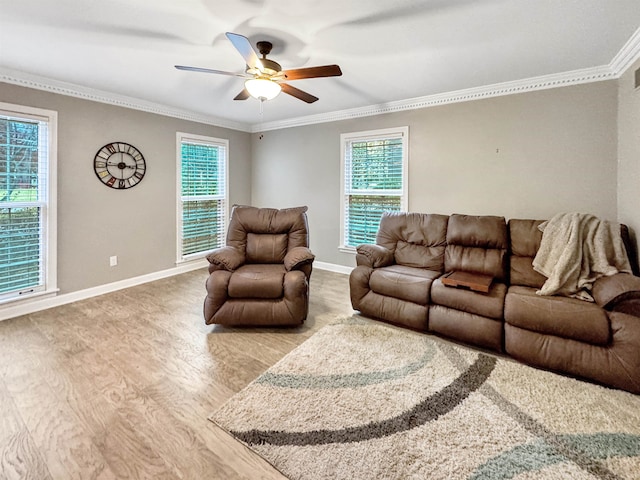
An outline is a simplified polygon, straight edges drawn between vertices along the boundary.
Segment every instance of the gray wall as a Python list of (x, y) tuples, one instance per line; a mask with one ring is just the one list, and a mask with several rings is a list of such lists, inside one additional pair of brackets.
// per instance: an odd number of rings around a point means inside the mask
[(339, 252), (340, 184), (340, 133), (409, 125), (409, 211), (500, 215), (509, 218), (548, 218), (558, 212), (575, 211), (591, 213), (610, 220), (617, 220), (617, 81), (607, 81), (576, 86), (566, 87), (350, 120), (265, 132), (253, 135), (252, 201), (254, 205), (280, 207), (305, 204), (309, 206), (311, 246), (319, 261), (350, 266), (354, 265), (354, 255)]
[(630, 226), (636, 238), (640, 229), (640, 88), (635, 89), (634, 73), (640, 66), (640, 59), (619, 79), (618, 144), (618, 209), (619, 221)]
[[(508, 218), (547, 218), (560, 211), (580, 211), (627, 223), (636, 231), (640, 229), (636, 190), (640, 179), (638, 122), (640, 115), (640, 95), (630, 87), (633, 73), (631, 69), (620, 81), (608, 81), (335, 122), (250, 134), (1, 83), (0, 101), (54, 110), (59, 114), (58, 191), (58, 265), (61, 294), (167, 269), (175, 266), (176, 212), (175, 131), (227, 138), (230, 142), (230, 202), (275, 207), (308, 205), (312, 248), (319, 261), (348, 266), (354, 265), (353, 255), (339, 252), (340, 184), (340, 133), (409, 125), (409, 211), (503, 215)], [(107, 189), (96, 178), (91, 164), (97, 149), (116, 139), (139, 147), (147, 161), (147, 174), (141, 184), (127, 191)], [(118, 255), (119, 267), (109, 268), (108, 257)], [(620, 149), (620, 171), (616, 168)]]
[[(250, 135), (245, 133), (41, 91), (0, 83), (0, 101), (58, 111), (58, 283), (61, 293), (67, 293), (172, 268), (176, 259), (176, 131), (230, 139), (230, 203), (251, 203), (251, 150)], [(141, 183), (133, 188), (121, 191), (108, 188), (97, 179), (93, 170), (93, 160), (98, 148), (112, 141), (122, 141), (132, 144), (144, 154), (147, 165), (147, 173)], [(109, 267), (110, 255), (118, 255), (118, 267)]]

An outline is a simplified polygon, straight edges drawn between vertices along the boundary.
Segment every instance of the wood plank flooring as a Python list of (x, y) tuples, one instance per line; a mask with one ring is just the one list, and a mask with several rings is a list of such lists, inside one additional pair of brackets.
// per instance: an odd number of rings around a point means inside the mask
[(224, 402), (327, 323), (353, 313), (349, 300), (348, 276), (316, 269), (312, 274), (309, 318), (303, 326), (293, 329), (235, 329), (205, 325), (202, 314), (206, 270), (200, 270), (29, 315), (0, 322), (0, 479), (226, 479), (284, 479), (273, 467), (206, 419)]

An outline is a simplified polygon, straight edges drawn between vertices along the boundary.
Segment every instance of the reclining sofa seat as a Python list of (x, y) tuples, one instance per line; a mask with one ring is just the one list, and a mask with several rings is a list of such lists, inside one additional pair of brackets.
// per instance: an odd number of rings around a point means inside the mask
[[(503, 343), (502, 317), (506, 290), (507, 262), (507, 226), (504, 218), (493, 216), (446, 215), (390, 212), (382, 216), (375, 245), (358, 245), (356, 258), (357, 266), (350, 275), (351, 305), (362, 314), (419, 330), (426, 330), (501, 352)], [(446, 287), (440, 279), (443, 273), (455, 270), (484, 274), (494, 277), (494, 281), (488, 294)]]
[(306, 211), (308, 207), (300, 207), (284, 209), (260, 208), (237, 205), (233, 207), (227, 235), (226, 246), (215, 250), (207, 256), (210, 274), (206, 283), (207, 296), (204, 303), (204, 315), (206, 324), (266, 326), (292, 326), (302, 324), (308, 315), (309, 282), (314, 256), (308, 248), (309, 242)]
[(352, 306), (363, 314), (419, 330), (426, 330), (430, 300), (431, 282), (443, 274), (448, 216), (435, 214), (404, 213), (388, 212), (382, 216), (375, 245), (362, 245), (357, 248), (356, 260), (357, 266), (350, 275), (350, 291)]
[[(629, 274), (619, 274), (598, 279), (593, 286), (594, 303), (562, 296), (540, 296), (535, 293), (544, 283), (547, 278), (534, 270), (532, 264), (540, 245), (543, 233), (537, 228), (544, 220), (530, 220), (510, 219), (509, 226), (511, 245), (510, 268), (510, 284), (506, 298), (504, 315), (505, 349), (509, 355), (525, 363), (598, 381), (602, 383), (640, 393), (640, 317), (639, 299), (640, 291), (640, 278)], [(628, 229), (622, 225), (622, 234), (629, 255)]]
[(507, 253), (508, 249), (507, 226), (504, 217), (492, 216), (474, 216), (454, 214), (449, 217), (447, 232), (445, 255), (445, 272), (461, 271), (488, 275), (494, 278), (488, 293), (478, 293), (470, 290), (446, 287), (439, 278), (433, 282), (431, 289), (432, 304), (429, 310), (428, 330), (452, 338), (498, 351), (503, 351), (503, 328), (502, 321), (505, 297), (507, 290)]

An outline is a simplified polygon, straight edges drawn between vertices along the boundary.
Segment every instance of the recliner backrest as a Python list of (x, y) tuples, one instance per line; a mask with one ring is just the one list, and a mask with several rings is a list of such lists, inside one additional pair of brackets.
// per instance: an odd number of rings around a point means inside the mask
[(507, 252), (508, 248), (507, 225), (504, 217), (492, 216), (477, 216), (454, 214), (449, 217), (446, 240), (447, 243), (444, 260), (446, 272), (455, 271), (463, 271), (491, 275), (495, 280), (504, 282), (507, 278)]
[[(510, 242), (510, 284), (537, 288), (541, 288), (548, 278), (535, 271), (532, 264), (540, 246), (543, 234), (538, 227), (546, 220), (520, 219), (510, 219), (508, 223)], [(638, 275), (638, 269), (637, 258), (631, 244), (628, 227), (622, 223), (620, 226), (621, 236), (631, 263), (634, 275)]]
[(546, 281), (546, 277), (537, 272), (533, 268), (532, 263), (538, 251), (542, 237), (542, 232), (538, 227), (545, 220), (517, 219), (510, 219), (509, 223), (510, 245), (511, 249), (510, 262), (510, 284), (515, 285), (541, 288)]
[(232, 212), (227, 237), (227, 245), (241, 250), (245, 255), (247, 263), (282, 263), (287, 252), (296, 247), (309, 247), (309, 242), (307, 218), (306, 214), (307, 206), (283, 209), (262, 208), (234, 205)]
[(403, 265), (428, 269), (442, 272), (444, 267), (444, 255), (446, 240), (448, 215), (398, 212), (385, 212), (382, 217), (376, 239), (376, 243), (394, 252), (395, 263)]

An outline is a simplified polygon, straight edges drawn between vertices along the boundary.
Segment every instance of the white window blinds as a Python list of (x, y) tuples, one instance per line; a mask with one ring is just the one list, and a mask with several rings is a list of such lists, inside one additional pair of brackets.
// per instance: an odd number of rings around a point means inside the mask
[(28, 111), (22, 112), (0, 110), (0, 300), (27, 297), (35, 293), (55, 289), (55, 251), (50, 252), (49, 234), (54, 231), (55, 221), (51, 214), (52, 156), (50, 150), (50, 136), (51, 122), (55, 120), (55, 112), (51, 112), (53, 117), (39, 117)]
[(406, 210), (406, 184), (408, 129), (404, 127), (398, 129), (346, 134), (341, 137), (343, 156), (343, 169), (342, 224), (342, 247), (351, 249), (362, 243), (374, 243), (381, 216), (386, 211), (397, 211)]
[(226, 140), (183, 134), (178, 134), (179, 153), (178, 158), (178, 176), (179, 180), (178, 191), (179, 198), (178, 213), (178, 260), (185, 260), (193, 257), (202, 256), (213, 249), (223, 245), (226, 233), (227, 195), (227, 164), (228, 144)]

